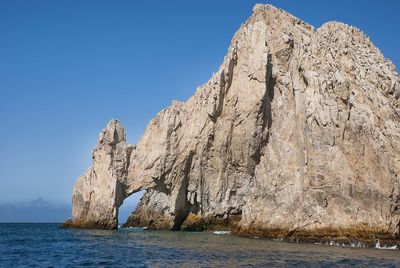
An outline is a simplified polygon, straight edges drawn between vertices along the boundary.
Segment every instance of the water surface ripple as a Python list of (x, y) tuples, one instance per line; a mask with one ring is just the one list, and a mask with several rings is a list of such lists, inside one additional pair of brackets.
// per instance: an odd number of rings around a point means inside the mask
[(160, 232), (123, 229), (116, 231), (86, 230), (60, 229), (58, 224), (0, 224), (0, 267), (7, 267), (264, 267), (268, 266), (281, 267), (344, 267), (348, 266), (355, 267), (400, 267), (400, 250), (383, 250), (363, 248), (344, 248), (320, 245), (298, 244), (246, 238), (208, 233), (168, 232)]

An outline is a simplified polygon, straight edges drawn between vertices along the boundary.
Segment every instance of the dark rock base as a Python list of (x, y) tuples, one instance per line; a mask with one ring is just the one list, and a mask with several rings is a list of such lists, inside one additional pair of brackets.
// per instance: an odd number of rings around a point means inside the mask
[(334, 245), (375, 247), (379, 241), (380, 246), (396, 246), (400, 249), (400, 237), (391, 234), (383, 230), (374, 229), (364, 226), (354, 226), (347, 228), (324, 228), (308, 230), (300, 229), (295, 230), (281, 229), (249, 228), (235, 228), (232, 233), (240, 236), (255, 237), (261, 237), (283, 241), (305, 243), (318, 243)]
[(112, 230), (116, 230), (118, 227), (116, 223), (109, 223), (89, 222), (86, 221), (84, 222), (76, 221), (71, 220), (73, 219), (68, 219), (62, 226), (62, 228), (66, 228), (85, 229), (93, 229)]
[[(291, 230), (287, 229), (271, 229), (255, 226), (248, 228), (239, 227), (240, 216), (232, 216), (227, 219), (209, 218), (204, 218), (190, 213), (182, 225), (179, 231), (229, 231), (234, 235), (245, 237), (252, 237), (271, 239), (288, 242), (307, 243), (313, 243), (354, 247), (374, 247), (379, 243), (382, 247), (387, 246), (396, 246), (400, 250), (400, 237), (392, 234), (384, 230), (374, 229), (370, 227), (363, 225), (346, 228), (324, 228), (308, 230), (302, 229)], [(170, 226), (160, 219), (160, 221), (132, 221), (133, 217), (130, 222), (126, 223), (123, 227), (148, 227), (149, 230), (171, 230)], [(157, 222), (162, 224), (158, 226)]]

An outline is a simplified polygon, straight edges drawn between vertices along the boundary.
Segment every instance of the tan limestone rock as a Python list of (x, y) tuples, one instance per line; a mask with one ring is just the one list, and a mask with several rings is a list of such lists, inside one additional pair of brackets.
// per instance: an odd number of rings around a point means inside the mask
[[(270, 5), (255, 5), (253, 14), (234, 36), (220, 69), (207, 83), (199, 87), (186, 103), (174, 102), (170, 107), (163, 110), (149, 123), (142, 138), (133, 150), (122, 138), (115, 146), (101, 141), (94, 153), (93, 167), (79, 179), (74, 189), (74, 213), (72, 221), (78, 223), (94, 222), (94, 227), (107, 228), (116, 226), (116, 211), (123, 199), (133, 193), (143, 189), (147, 190), (137, 209), (128, 220), (128, 224), (178, 230), (190, 215), (190, 222), (196, 219), (206, 222), (225, 222), (244, 233), (256, 230), (286, 230), (287, 234), (317, 230), (353, 229), (385, 233), (395, 237), (400, 231), (400, 79), (394, 67), (359, 29), (336, 22), (326, 23), (317, 30), (293, 16)], [(96, 215), (93, 205), (105, 211)]]

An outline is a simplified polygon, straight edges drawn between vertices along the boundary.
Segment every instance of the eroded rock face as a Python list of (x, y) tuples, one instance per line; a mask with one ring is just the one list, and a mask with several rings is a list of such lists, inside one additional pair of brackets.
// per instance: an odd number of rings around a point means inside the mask
[(117, 228), (118, 210), (123, 201), (128, 195), (125, 194), (126, 188), (126, 179), (130, 162), (130, 156), (134, 147), (126, 144), (126, 138), (125, 131), (121, 124), (116, 120), (111, 120), (106, 127), (100, 134), (98, 144), (92, 154), (92, 159), (93, 165), (77, 181), (74, 187), (72, 201), (73, 203), (72, 220), (66, 222), (66, 226), (74, 227), (89, 228), (113, 229)]
[(86, 223), (99, 228), (115, 228), (117, 219), (117, 209), (125, 197), (142, 189), (148, 190), (127, 224), (166, 229), (180, 229), (183, 225), (210, 226), (223, 223), (234, 227), (242, 233), (264, 230), (285, 230), (289, 233), (322, 229), (354, 229), (400, 235), (400, 79), (393, 64), (387, 60), (363, 33), (357, 29), (337, 22), (326, 23), (317, 30), (289, 14), (270, 5), (256, 5), (251, 16), (235, 35), (222, 65), (209, 82), (199, 87), (193, 96), (185, 103), (176, 102), (159, 113), (149, 124), (142, 138), (134, 149), (126, 144), (124, 131), (118, 122), (112, 121), (103, 133), (121, 133), (112, 142), (100, 141), (94, 152), (93, 167), (79, 179), (74, 189), (74, 211), (72, 223), (85, 227)]

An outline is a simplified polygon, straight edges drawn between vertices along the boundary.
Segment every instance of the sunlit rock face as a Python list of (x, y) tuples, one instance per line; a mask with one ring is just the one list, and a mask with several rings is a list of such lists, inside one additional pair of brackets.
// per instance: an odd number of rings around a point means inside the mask
[(73, 198), (73, 217), (67, 224), (75, 227), (116, 228), (118, 208), (126, 197), (142, 189), (147, 190), (139, 205), (129, 219), (127, 225), (146, 226), (156, 229), (206, 229), (221, 225), (231, 227), (242, 233), (266, 233), (270, 230), (281, 230), (280, 234), (291, 235), (297, 232), (311, 232), (317, 230), (357, 230), (361, 233), (385, 233), (394, 237), (400, 234), (400, 79), (394, 67), (359, 29), (336, 22), (328, 22), (316, 30), (311, 26), (286, 12), (269, 5), (256, 5), (250, 18), (236, 33), (220, 68), (207, 83), (199, 87), (186, 103), (176, 102), (159, 113), (148, 125), (142, 138), (136, 146), (126, 145), (124, 128), (114, 119), (102, 133), (99, 143), (93, 153), (93, 165), (75, 184)]
[(118, 209), (122, 202), (128, 195), (125, 194), (126, 182), (130, 160), (130, 156), (135, 146), (126, 144), (126, 140), (125, 131), (122, 125), (116, 120), (111, 120), (106, 127), (100, 134), (98, 143), (92, 154), (92, 167), (87, 170), (77, 181), (74, 187), (72, 200), (73, 204), (72, 219), (66, 222), (66, 225), (72, 227), (90, 228), (113, 229), (117, 227)]

